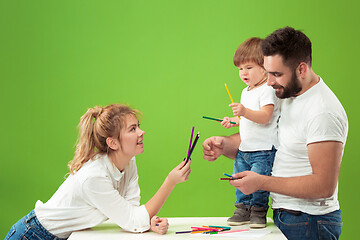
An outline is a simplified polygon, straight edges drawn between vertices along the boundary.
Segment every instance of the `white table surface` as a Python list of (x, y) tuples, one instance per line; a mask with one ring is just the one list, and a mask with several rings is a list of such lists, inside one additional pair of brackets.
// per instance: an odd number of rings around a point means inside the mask
[(121, 239), (132, 240), (136, 239), (145, 240), (149, 239), (153, 240), (162, 239), (160, 240), (172, 239), (199, 239), (197, 240), (210, 239), (218, 240), (227, 239), (254, 239), (275, 240), (287, 239), (274, 224), (271, 218), (267, 218), (268, 222), (266, 228), (260, 229), (250, 229), (248, 225), (236, 226), (231, 226), (231, 230), (240, 229), (249, 229), (249, 232), (257, 231), (260, 233), (266, 231), (272, 232), (260, 238), (251, 238), (252, 234), (234, 237), (230, 237), (225, 234), (216, 234), (212, 235), (208, 234), (192, 234), (188, 233), (182, 234), (175, 234), (175, 232), (191, 230), (191, 226), (200, 227), (204, 225), (229, 226), (226, 224), (227, 217), (179, 217), (175, 218), (168, 218), (169, 222), (169, 228), (167, 234), (162, 235), (149, 231), (142, 233), (132, 233), (124, 231), (120, 227), (113, 223), (108, 221), (89, 229), (73, 232), (69, 238), (69, 240), (93, 240), (97, 239), (104, 240), (117, 240)]

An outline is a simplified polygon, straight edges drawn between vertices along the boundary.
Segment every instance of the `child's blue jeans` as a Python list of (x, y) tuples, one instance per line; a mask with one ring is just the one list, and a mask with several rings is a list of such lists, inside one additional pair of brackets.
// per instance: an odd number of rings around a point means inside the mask
[[(267, 150), (251, 152), (243, 152), (239, 150), (235, 159), (233, 173), (236, 173), (244, 171), (252, 171), (262, 175), (267, 175), (268, 177), (271, 173), (272, 168), (276, 151), (274, 147), (270, 150)], [(269, 192), (265, 191), (257, 191), (252, 194), (248, 195), (243, 194), (239, 189), (236, 189), (236, 203), (243, 203), (247, 207), (253, 206), (256, 207), (263, 207), (268, 210), (268, 204)]]
[(13, 225), (5, 238), (5, 240), (16, 240), (20, 239), (37, 240), (61, 240), (64, 238), (59, 238), (53, 235), (44, 228), (40, 223), (36, 217), (34, 210), (33, 209), (30, 213), (21, 219), (14, 225)]
[(307, 239), (314, 240), (334, 240), (338, 239), (342, 231), (342, 226), (341, 211), (339, 210), (323, 215), (312, 215), (300, 212), (297, 214), (290, 213), (285, 210), (274, 209), (273, 213), (273, 217), (275, 225), (279, 228), (288, 239), (295, 240), (302, 240)]

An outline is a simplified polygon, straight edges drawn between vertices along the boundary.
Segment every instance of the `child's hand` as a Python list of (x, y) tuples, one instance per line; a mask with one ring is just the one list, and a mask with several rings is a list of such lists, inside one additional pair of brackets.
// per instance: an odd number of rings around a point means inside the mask
[(179, 183), (184, 182), (188, 180), (188, 177), (191, 171), (190, 166), (191, 160), (189, 160), (184, 166), (185, 162), (185, 161), (182, 162), (176, 167), (168, 174), (167, 179), (175, 185)]
[(151, 223), (150, 229), (155, 232), (161, 234), (166, 234), (169, 226), (167, 218), (160, 218), (157, 216), (152, 217), (150, 224)]
[(221, 125), (225, 128), (230, 128), (234, 125), (230, 123), (231, 119), (228, 117), (224, 117), (223, 122), (222, 120)]
[(244, 116), (246, 111), (246, 109), (242, 104), (238, 103), (233, 103), (228, 106), (231, 107), (232, 107), (233, 112), (234, 116)]

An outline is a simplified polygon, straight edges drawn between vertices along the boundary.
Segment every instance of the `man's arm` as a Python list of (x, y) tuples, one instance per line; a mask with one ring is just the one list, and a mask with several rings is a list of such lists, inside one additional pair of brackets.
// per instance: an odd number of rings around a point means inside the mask
[(235, 159), (236, 155), (237, 155), (238, 149), (240, 142), (240, 137), (239, 133), (226, 137), (224, 136), (214, 136), (207, 139), (203, 142), (203, 150), (204, 156), (203, 154), (204, 159), (208, 160), (209, 161), (215, 161), (219, 156), (223, 155), (229, 158), (234, 159)]
[(241, 134), (237, 133), (227, 137), (224, 137), (224, 145), (223, 152), (222, 154), (227, 157), (233, 159), (235, 159), (239, 149), (240, 141), (240, 135)]
[(307, 147), (308, 149), (309, 159), (313, 172), (311, 175), (295, 177), (276, 177), (259, 175), (253, 172), (243, 172), (235, 174), (233, 176), (240, 179), (236, 180), (230, 181), (231, 185), (235, 186), (245, 194), (250, 194), (258, 190), (264, 190), (298, 198), (326, 198), (332, 196), (336, 188), (339, 174), (343, 148), (342, 142), (328, 141), (309, 144)]

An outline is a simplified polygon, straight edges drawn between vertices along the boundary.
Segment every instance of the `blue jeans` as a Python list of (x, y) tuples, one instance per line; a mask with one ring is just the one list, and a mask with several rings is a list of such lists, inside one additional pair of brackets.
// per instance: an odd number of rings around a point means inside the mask
[(5, 238), (5, 240), (16, 240), (20, 239), (37, 240), (61, 240), (64, 238), (59, 238), (53, 235), (46, 230), (40, 223), (36, 217), (34, 210), (33, 209), (30, 213), (21, 219), (14, 225), (13, 225)]
[(322, 240), (327, 240), (338, 239), (342, 231), (342, 226), (341, 211), (339, 210), (323, 215), (312, 215), (300, 212), (299, 214), (294, 214), (284, 211), (280, 211), (279, 209), (275, 209), (273, 213), (273, 218), (276, 225), (283, 233), (289, 240), (304, 240), (306, 239), (313, 240), (317, 239)]
[[(276, 151), (274, 147), (270, 150), (267, 150), (251, 152), (243, 152), (239, 150), (235, 159), (233, 173), (236, 173), (244, 171), (252, 171), (262, 175), (270, 176)], [(247, 207), (253, 206), (256, 207), (263, 207), (268, 210), (268, 204), (269, 192), (261, 190), (247, 196), (238, 189), (236, 189), (236, 203), (243, 203)]]

